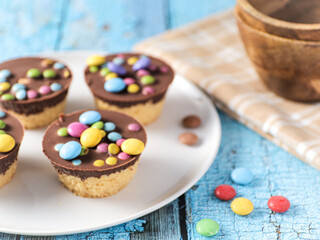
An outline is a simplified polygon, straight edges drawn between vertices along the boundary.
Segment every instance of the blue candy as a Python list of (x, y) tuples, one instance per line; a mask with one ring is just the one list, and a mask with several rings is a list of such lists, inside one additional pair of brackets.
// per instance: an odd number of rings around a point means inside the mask
[(250, 170), (249, 170), (245, 168), (237, 168), (233, 170), (231, 174), (231, 179), (236, 183), (242, 185), (246, 185), (250, 183), (253, 179), (254, 177)]
[(141, 69), (145, 69), (149, 67), (151, 63), (151, 62), (150, 58), (149, 58), (145, 56), (146, 57), (142, 57), (137, 61), (136, 61), (132, 67), (133, 70), (136, 71), (140, 70)]
[(112, 132), (107, 135), (109, 136), (107, 136), (110, 141), (115, 142), (121, 138), (122, 138), (122, 135), (116, 132)]
[(66, 160), (70, 160), (75, 158), (80, 155), (81, 151), (81, 144), (75, 141), (70, 141), (66, 143), (64, 143), (59, 152), (60, 157)]
[(23, 100), (27, 98), (27, 93), (25, 89), (22, 89), (18, 90), (15, 94), (16, 98), (19, 100)]
[(122, 75), (126, 74), (126, 69), (122, 66), (113, 62), (109, 62), (107, 65), (107, 67), (110, 71), (119, 74), (117, 75)]
[(101, 65), (101, 70), (103, 68), (107, 68), (109, 62), (105, 62), (105, 63)]
[(11, 76), (11, 72), (9, 70), (5, 69), (4, 69), (0, 71), (0, 78), (9, 78), (7, 77)]
[(101, 114), (99, 112), (95, 111), (87, 111), (83, 113), (82, 113), (79, 118), (79, 122), (84, 123), (82, 124), (90, 125), (96, 122), (101, 120)]
[(65, 68), (65, 65), (61, 63), (57, 62), (55, 64), (54, 62), (53, 68), (59, 70), (57, 69), (61, 69)]
[(62, 85), (58, 83), (52, 83), (50, 86), (51, 90), (54, 92), (58, 91), (62, 89)]
[(2, 82), (6, 82), (8, 80), (6, 78), (0, 77), (0, 84)]
[(3, 111), (0, 111), (0, 118), (4, 118), (6, 115), (7, 114)]
[(104, 130), (108, 132), (108, 131), (112, 131), (115, 130), (116, 126), (113, 122), (106, 122), (104, 125)]
[(104, 87), (104, 89), (108, 92), (117, 93), (122, 91), (126, 88), (126, 84), (124, 82), (121, 78), (113, 78), (105, 82)]
[(79, 159), (74, 159), (76, 160), (72, 160), (73, 165), (77, 166), (82, 164), (82, 161)]
[(61, 148), (64, 144), (60, 143), (62, 144), (56, 144), (54, 147), (55, 151), (58, 151), (59, 152)]
[(118, 65), (122, 65), (124, 63), (124, 59), (120, 57), (117, 57), (113, 59), (113, 63), (117, 64)]
[(13, 93), (17, 92), (17, 91), (22, 89), (26, 89), (26, 86), (22, 84), (18, 83), (17, 83), (13, 85), (11, 89), (11, 90)]

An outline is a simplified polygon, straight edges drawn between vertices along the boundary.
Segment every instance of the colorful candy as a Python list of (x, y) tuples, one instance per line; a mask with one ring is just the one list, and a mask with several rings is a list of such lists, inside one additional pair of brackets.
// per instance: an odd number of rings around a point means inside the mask
[(104, 83), (104, 88), (107, 92), (116, 93), (123, 91), (126, 87), (126, 85), (122, 79), (120, 78), (113, 78)]
[(247, 215), (251, 213), (253, 211), (254, 207), (251, 201), (248, 199), (241, 197), (234, 199), (231, 204), (231, 208), (234, 213), (238, 215)]
[(54, 63), (55, 62), (51, 59), (45, 59), (41, 61), (41, 65), (45, 67), (49, 67), (53, 65)]
[(145, 69), (148, 68), (151, 63), (151, 62), (150, 58), (146, 57), (141, 57), (140, 59), (133, 64), (132, 69), (135, 71), (137, 71), (141, 69)]
[(288, 211), (290, 207), (290, 203), (288, 199), (282, 196), (272, 196), (268, 201), (268, 207), (273, 211), (278, 213), (282, 213)]
[(101, 121), (97, 121), (99, 122), (95, 122), (91, 127), (99, 129), (103, 129), (104, 125), (105, 124)]
[(88, 128), (88, 126), (82, 123), (78, 122), (73, 122), (68, 125), (67, 130), (68, 134), (73, 137), (79, 138), (84, 131)]
[(50, 85), (50, 89), (54, 92), (56, 92), (62, 89), (62, 85), (58, 83), (53, 83)]
[(65, 68), (65, 65), (61, 63), (57, 62), (55, 64), (54, 62), (53, 68), (58, 70), (61, 69)]
[(28, 89), (27, 94), (28, 99), (32, 99), (37, 98), (38, 94), (35, 90), (29, 90)]
[(245, 168), (237, 168), (233, 170), (231, 174), (231, 179), (236, 183), (242, 185), (246, 185), (250, 183), (253, 179), (253, 175), (250, 170), (249, 170)]
[(89, 150), (87, 147), (82, 146), (81, 149), (80, 157), (81, 156), (83, 156), (88, 154)]
[(121, 147), (122, 151), (130, 155), (137, 155), (142, 153), (144, 149), (144, 144), (141, 140), (134, 138), (128, 138), (130, 139), (126, 139), (121, 145)]
[(98, 55), (95, 55), (88, 57), (86, 60), (87, 65), (90, 66), (99, 66), (105, 63), (105, 57)]
[(74, 159), (76, 160), (72, 160), (72, 164), (76, 166), (78, 166), (82, 164), (82, 161), (79, 159)]
[(6, 82), (2, 82), (1, 84), (0, 82), (0, 91), (4, 91), (8, 90), (11, 86), (10, 83)]
[(126, 74), (126, 70), (123, 66), (116, 64), (113, 62), (109, 62), (107, 65), (107, 66), (110, 71), (115, 73), (119, 75), (123, 75)]
[(6, 115), (6, 113), (5, 112), (0, 110), (0, 118), (4, 118)]
[(100, 129), (101, 136), (102, 138), (106, 136), (106, 132), (105, 131)]
[(0, 130), (0, 134), (5, 134), (6, 132), (2, 130)]
[(135, 83), (135, 79), (131, 78), (124, 78), (123, 80), (126, 85), (130, 85)]
[(114, 143), (110, 143), (112, 144), (109, 144), (108, 149), (109, 153), (113, 155), (115, 155), (119, 153), (120, 151), (120, 150), (119, 146)]
[(90, 125), (94, 123), (101, 120), (101, 114), (99, 112), (91, 110), (92, 111), (87, 111), (81, 114), (79, 118), (79, 121), (84, 124), (89, 125)]
[(236, 191), (235, 190), (232, 186), (223, 184), (224, 185), (219, 185), (215, 190), (214, 192), (216, 197), (221, 200), (226, 201), (233, 199), (236, 195)]
[(1, 97), (2, 100), (11, 101), (9, 100), (14, 100), (15, 98), (12, 94), (6, 93), (7, 94), (3, 94)]
[(99, 129), (93, 128), (88, 128), (82, 133), (80, 139), (81, 145), (86, 147), (90, 148), (94, 147), (99, 144), (102, 138), (101, 134)]
[(118, 158), (121, 160), (126, 160), (130, 158), (130, 154), (129, 156), (128, 154), (124, 152), (120, 152), (118, 155)]
[(39, 93), (43, 95), (46, 95), (50, 93), (51, 91), (51, 90), (50, 86), (44, 85), (39, 88)]
[(169, 71), (168, 67), (164, 66), (160, 67), (160, 72), (163, 73), (167, 73)]
[(93, 164), (93, 165), (97, 167), (101, 167), (105, 165), (103, 164), (105, 164), (103, 160), (95, 160)]
[(97, 150), (101, 153), (106, 153), (108, 150), (108, 146), (110, 146), (106, 143), (101, 143), (97, 146)]
[(121, 57), (117, 57), (112, 60), (113, 62), (114, 63), (118, 65), (122, 65), (124, 63), (124, 59)]
[(4, 129), (6, 127), (6, 123), (2, 120), (0, 120), (0, 129)]
[(14, 84), (11, 88), (11, 92), (13, 93), (17, 92), (17, 91), (22, 89), (26, 89), (26, 86), (22, 84), (18, 83)]
[(131, 84), (127, 87), (127, 91), (130, 93), (135, 93), (139, 92), (140, 88), (139, 85), (135, 84)]
[(209, 237), (213, 236), (217, 234), (219, 230), (219, 224), (215, 221), (211, 219), (201, 219), (196, 225), (196, 229), (198, 233), (204, 236)]
[(44, 70), (43, 74), (44, 78), (46, 78), (51, 79), (49, 78), (54, 78), (58, 75), (57, 74), (53, 69), (47, 69), (45, 70)]
[(27, 98), (27, 91), (25, 89), (21, 89), (19, 90), (15, 93), (15, 97), (19, 100), (23, 100)]
[(150, 75), (150, 72), (144, 69), (139, 70), (137, 71), (137, 75), (138, 77), (142, 77), (148, 75)]
[(124, 138), (123, 138), (119, 139), (116, 141), (116, 143), (120, 148), (122, 144), (125, 140)]
[(11, 151), (15, 146), (15, 139), (11, 136), (7, 134), (0, 134), (0, 152), (3, 153)]
[(122, 136), (120, 133), (116, 132), (110, 132), (107, 137), (110, 141), (115, 142), (123, 137)]
[(57, 132), (58, 135), (62, 137), (68, 136), (68, 132), (66, 127), (61, 127), (63, 128), (59, 128)]
[(114, 157), (109, 157), (106, 159), (106, 163), (109, 165), (115, 165), (117, 163), (117, 159)]
[(134, 65), (139, 59), (136, 57), (130, 57), (129, 59), (128, 57), (127, 63), (130, 65)]
[(41, 71), (39, 69), (35, 68), (32, 68), (28, 70), (27, 73), (27, 77), (32, 78), (37, 78), (41, 77)]
[(70, 72), (71, 71), (65, 70), (63, 74), (64, 78), (67, 78), (71, 75)]
[(155, 90), (151, 87), (149, 86), (147, 86), (142, 89), (142, 94), (145, 95), (149, 95), (154, 94)]
[(115, 130), (116, 126), (113, 122), (106, 122), (104, 125), (104, 130), (108, 132), (108, 131), (112, 131)]
[(58, 152), (62, 149), (60, 148), (64, 145), (61, 143), (60, 144), (56, 144), (54, 147), (55, 151), (59, 151)]
[(6, 69), (4, 69), (0, 71), (0, 78), (6, 79), (11, 76), (11, 74), (10, 70)]
[(111, 72), (109, 73), (105, 76), (105, 80), (107, 81), (114, 78), (117, 78), (119, 76), (115, 73)]
[(75, 141), (70, 141), (66, 143), (64, 143), (59, 152), (60, 157), (66, 160), (70, 160), (75, 158), (79, 156), (81, 152), (81, 147), (80, 143), (79, 143)]
[(89, 69), (90, 72), (93, 73), (100, 71), (98, 70), (100, 69), (96, 66), (90, 66)]
[(102, 76), (106, 76), (109, 72), (110, 74), (110, 70), (106, 67), (104, 69), (103, 67), (100, 71), (100, 75)]
[(154, 77), (150, 75), (145, 75), (147, 76), (143, 76), (141, 79), (142, 84), (147, 85), (151, 85), (155, 83), (155, 79)]
[(130, 131), (134, 131), (135, 132), (140, 130), (141, 128), (142, 127), (138, 124), (136, 123), (132, 123), (128, 125), (128, 128)]

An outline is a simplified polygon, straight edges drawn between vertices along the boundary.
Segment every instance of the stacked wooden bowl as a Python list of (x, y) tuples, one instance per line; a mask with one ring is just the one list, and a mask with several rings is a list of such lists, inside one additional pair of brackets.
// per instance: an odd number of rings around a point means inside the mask
[(251, 60), (256, 71), (268, 88), (277, 94), (285, 98), (297, 101), (310, 102), (320, 100), (320, 0), (237, 0), (236, 13), (238, 26), (242, 40), (248, 55)]

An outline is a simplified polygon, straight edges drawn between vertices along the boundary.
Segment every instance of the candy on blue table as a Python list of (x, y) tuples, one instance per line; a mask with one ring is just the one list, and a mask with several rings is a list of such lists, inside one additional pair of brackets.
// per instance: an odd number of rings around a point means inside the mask
[(231, 174), (231, 179), (236, 183), (241, 185), (245, 185), (250, 183), (253, 179), (254, 177), (250, 170), (246, 168), (237, 168), (233, 170)]

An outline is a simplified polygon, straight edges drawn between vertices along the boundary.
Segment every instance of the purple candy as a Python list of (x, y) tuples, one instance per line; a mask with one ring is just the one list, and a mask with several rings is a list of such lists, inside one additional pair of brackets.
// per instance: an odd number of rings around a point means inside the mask
[(112, 62), (109, 62), (107, 65), (108, 69), (112, 72), (119, 74), (117, 75), (122, 75), (126, 74), (126, 70), (123, 66), (116, 64)]
[(148, 68), (151, 63), (151, 62), (150, 58), (146, 57), (142, 57), (144, 58), (140, 58), (138, 61), (137, 60), (134, 64), (132, 68), (135, 71), (137, 71), (141, 69), (145, 69)]
[(51, 91), (51, 90), (50, 86), (44, 85), (39, 88), (39, 92), (43, 95), (46, 95), (50, 93)]
[(120, 148), (121, 146), (121, 144), (126, 140), (122, 138), (120, 140), (119, 138), (116, 142), (116, 143)]
[(37, 97), (38, 95), (38, 93), (34, 90), (28, 90), (27, 93), (28, 99), (33, 99)]
[(77, 137), (77, 138), (81, 136), (82, 132), (86, 130), (88, 127), (88, 126), (82, 123), (78, 122), (73, 122), (68, 125), (67, 130), (68, 134), (73, 137)]
[(148, 75), (150, 75), (150, 72), (144, 69), (141, 69), (137, 71), (137, 75), (138, 77), (142, 77)]
[(167, 68), (169, 67), (163, 66), (161, 67), (160, 68), (160, 72), (165, 73), (167, 73), (169, 69)]
[(132, 123), (128, 125), (128, 129), (131, 131), (139, 131), (141, 128), (142, 127), (138, 124), (136, 123)]
[(135, 80), (132, 78), (124, 78), (124, 80), (123, 80), (126, 85), (129, 85), (135, 83)]
[(145, 87), (142, 89), (142, 94), (145, 95), (150, 95), (154, 93), (155, 92), (153, 88), (149, 86)]
[(108, 150), (108, 144), (106, 143), (101, 143), (97, 146), (97, 150), (101, 153), (106, 153)]
[(121, 160), (125, 160), (131, 157), (129, 156), (131, 155), (126, 154), (128, 153), (122, 152), (118, 154), (118, 158)]

